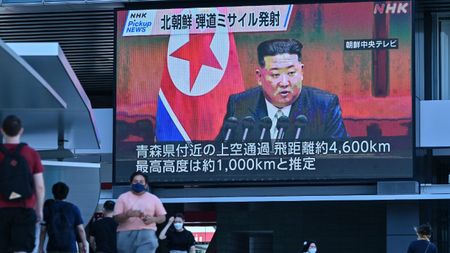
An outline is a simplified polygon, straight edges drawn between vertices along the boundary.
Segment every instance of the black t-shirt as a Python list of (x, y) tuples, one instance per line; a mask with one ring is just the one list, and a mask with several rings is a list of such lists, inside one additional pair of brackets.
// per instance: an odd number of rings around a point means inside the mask
[(189, 231), (185, 229), (182, 230), (184, 231), (179, 232), (174, 229), (170, 229), (166, 234), (168, 242), (168, 246), (169, 250), (189, 251), (190, 247), (194, 245), (195, 245), (195, 240), (193, 234)]
[(95, 237), (96, 249), (97, 252), (114, 253), (116, 252), (116, 234), (117, 224), (112, 217), (105, 217), (93, 223), (90, 229), (90, 235)]
[(437, 249), (435, 245), (432, 243), (426, 240), (417, 240), (415, 241), (414, 241), (409, 245), (407, 253), (437, 253)]

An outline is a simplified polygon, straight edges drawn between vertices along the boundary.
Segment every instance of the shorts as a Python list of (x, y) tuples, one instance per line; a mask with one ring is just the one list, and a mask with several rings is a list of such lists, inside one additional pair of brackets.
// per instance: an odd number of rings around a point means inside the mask
[(12, 208), (0, 208), (0, 252), (5, 252), (22, 251), (29, 252), (33, 251), (35, 245), (36, 227), (36, 223), (37, 219), (34, 209), (26, 208), (21, 208), (16, 207)]
[(150, 229), (141, 230), (121, 231), (117, 232), (117, 253), (155, 253), (158, 246), (158, 240), (156, 236), (155, 231)]

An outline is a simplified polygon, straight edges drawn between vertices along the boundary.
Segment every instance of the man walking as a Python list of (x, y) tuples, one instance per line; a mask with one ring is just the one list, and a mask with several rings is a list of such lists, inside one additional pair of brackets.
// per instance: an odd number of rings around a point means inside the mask
[(118, 253), (155, 253), (158, 246), (158, 240), (156, 236), (156, 224), (160, 224), (164, 222), (166, 218), (166, 211), (158, 197), (146, 191), (148, 184), (147, 176), (141, 172), (135, 172), (130, 176), (131, 190), (120, 195), (117, 201), (114, 211), (114, 218), (119, 224), (117, 231), (117, 249)]
[(81, 245), (80, 252), (86, 252), (88, 247), (83, 222), (79, 208), (70, 202), (65, 201), (69, 192), (69, 188), (64, 182), (59, 182), (53, 185), (52, 192), (55, 200), (44, 207), (44, 221), (41, 227), (41, 233), (39, 245), (39, 252), (42, 253), (44, 248), (44, 244), (45, 234), (48, 234), (47, 252), (59, 252), (76, 253), (77, 249), (76, 232), (81, 240)]
[(42, 220), (43, 212), (43, 205), (45, 190), (43, 176), (43, 167), (38, 153), (33, 149), (20, 141), (23, 131), (21, 121), (16, 115), (9, 115), (3, 120), (1, 132), (4, 139), (4, 144), (0, 144), (0, 248), (0, 252), (31, 252), (35, 244), (35, 228), (36, 222)]
[(118, 223), (113, 219), (113, 215), (115, 203), (114, 201), (109, 200), (104, 203), (103, 208), (103, 218), (94, 222), (91, 227), (90, 232), (90, 243), (95, 252), (100, 253), (116, 253), (116, 235)]

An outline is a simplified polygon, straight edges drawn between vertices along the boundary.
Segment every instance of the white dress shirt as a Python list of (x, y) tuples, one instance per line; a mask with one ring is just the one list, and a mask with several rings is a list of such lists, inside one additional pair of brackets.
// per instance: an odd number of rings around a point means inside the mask
[[(276, 126), (278, 118), (282, 116), (289, 116), (289, 115), (292, 105), (287, 106), (282, 108), (279, 108), (270, 103), (267, 99), (265, 99), (268, 115), (272, 121), (272, 125), (270, 133), (271, 137), (271, 139), (276, 139), (277, 131), (278, 133)], [(280, 116), (280, 112), (278, 116), (277, 113), (279, 111), (283, 112), (282, 113)], [(277, 115), (278, 117), (275, 116)]]

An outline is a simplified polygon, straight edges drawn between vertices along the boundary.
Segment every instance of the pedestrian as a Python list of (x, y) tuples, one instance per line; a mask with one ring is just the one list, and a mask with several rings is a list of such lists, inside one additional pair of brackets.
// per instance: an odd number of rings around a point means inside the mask
[(419, 226), (414, 228), (415, 231), (417, 235), (417, 239), (415, 241), (411, 242), (408, 248), (407, 253), (437, 253), (437, 249), (435, 245), (430, 241), (431, 236), (431, 232), (432, 230), (430, 225), (428, 224), (423, 224)]
[(77, 247), (77, 234), (81, 240), (79, 252), (87, 252), (88, 245), (81, 215), (79, 208), (75, 205), (65, 200), (67, 197), (69, 192), (69, 188), (64, 182), (58, 182), (52, 186), (52, 193), (54, 197), (54, 201), (49, 201), (44, 209), (44, 221), (41, 225), (41, 233), (38, 251), (40, 253), (44, 252), (44, 245), (45, 235), (48, 234), (47, 252), (61, 252), (74, 253), (78, 252)]
[(317, 251), (317, 243), (315, 241), (307, 240), (308, 241), (304, 241), (302, 251), (300, 252), (305, 253), (316, 253)]
[(155, 253), (158, 246), (158, 240), (156, 236), (156, 224), (160, 224), (164, 222), (166, 218), (166, 211), (158, 197), (146, 191), (148, 188), (148, 180), (146, 175), (141, 172), (134, 172), (130, 178), (131, 190), (120, 195), (116, 203), (114, 211), (114, 219), (118, 222), (117, 237), (117, 249), (118, 253)]
[(36, 231), (35, 227), (37, 222), (41, 221), (43, 216), (43, 207), (45, 192), (43, 173), (43, 168), (39, 154), (33, 149), (20, 141), (22, 135), (24, 130), (20, 119), (14, 115), (9, 115), (3, 120), (1, 131), (4, 140), (4, 144), (0, 144), (0, 244), (0, 252), (29, 252), (33, 251), (35, 244)]
[(118, 224), (113, 218), (115, 203), (114, 201), (108, 200), (103, 205), (103, 217), (92, 224), (90, 230), (90, 244), (94, 251), (98, 253), (116, 253), (116, 236), (117, 228)]
[(168, 248), (170, 253), (195, 253), (195, 240), (193, 235), (191, 232), (184, 228), (184, 224), (185, 220), (183, 213), (177, 213), (174, 217), (170, 217), (166, 225), (161, 232), (159, 236), (159, 240), (166, 240), (167, 238), (168, 244)]

